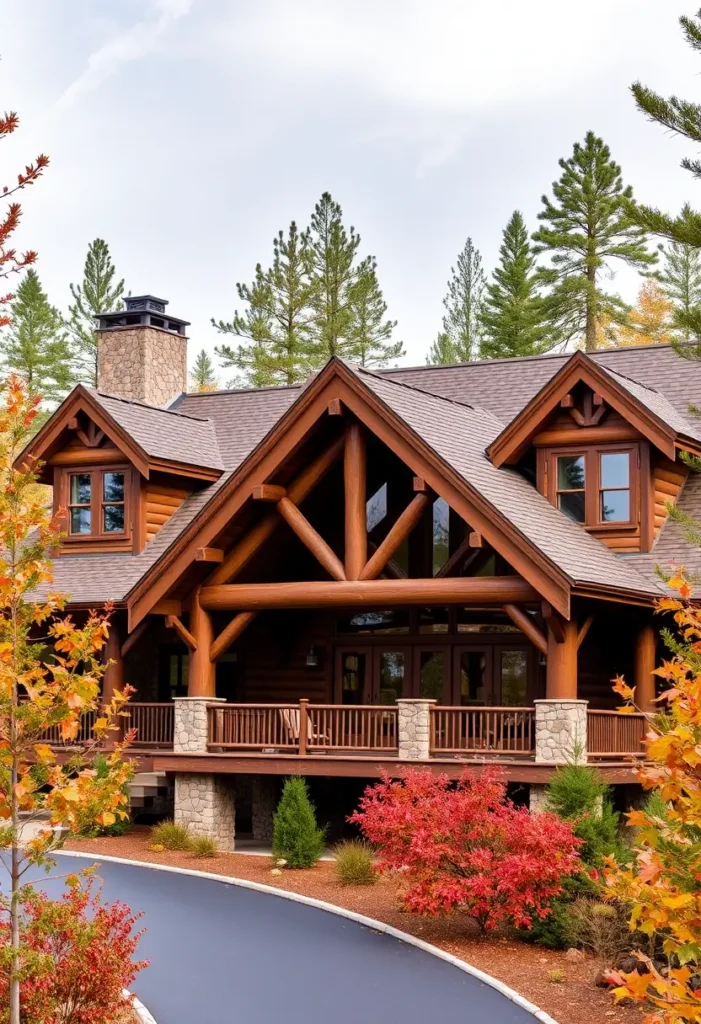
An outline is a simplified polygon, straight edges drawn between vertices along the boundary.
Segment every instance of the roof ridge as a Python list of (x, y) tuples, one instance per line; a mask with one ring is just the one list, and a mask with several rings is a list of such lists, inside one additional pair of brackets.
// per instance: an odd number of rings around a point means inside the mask
[(259, 387), (225, 388), (214, 389), (206, 391), (191, 391), (183, 392), (174, 400), (181, 402), (188, 399), (224, 395), (269, 392), (278, 392), (288, 390), (297, 390), (302, 388), (305, 382), (301, 381), (294, 384), (268, 385)]
[(628, 375), (612, 369), (608, 367), (603, 367), (605, 371), (625, 380), (635, 384), (640, 387), (668, 401), (665, 395), (656, 388), (654, 388)]
[(374, 377), (398, 387), (402, 387), (412, 391), (419, 392), (439, 401), (448, 403), (472, 410), (483, 410), (483, 407), (458, 399), (438, 394), (412, 383), (408, 383), (403, 381), (396, 381), (383, 375), (381, 371), (373, 370), (351, 363), (346, 362), (354, 371)]
[(87, 386), (87, 390), (101, 398), (106, 398), (126, 404), (136, 406), (153, 411), (169, 414), (202, 423), (214, 423), (210, 417), (195, 416), (191, 414), (177, 411), (177, 409), (168, 407), (157, 406), (135, 399), (129, 399), (121, 396), (99, 391), (100, 390)]

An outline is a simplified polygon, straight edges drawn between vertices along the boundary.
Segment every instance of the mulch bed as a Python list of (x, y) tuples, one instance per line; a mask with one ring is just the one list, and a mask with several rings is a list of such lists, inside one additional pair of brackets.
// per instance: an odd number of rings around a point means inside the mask
[[(138, 826), (125, 837), (72, 840), (65, 847), (97, 857), (102, 854), (205, 871), (255, 881), (329, 902), (380, 920), (428, 941), (503, 981), (550, 1014), (561, 1024), (639, 1024), (645, 1014), (637, 1007), (615, 1007), (609, 993), (594, 986), (593, 980), (601, 965), (592, 956), (576, 961), (569, 960), (564, 952), (550, 950), (505, 938), (485, 940), (475, 936), (471, 922), (457, 915), (442, 920), (416, 916), (398, 909), (399, 881), (383, 876), (375, 886), (342, 886), (337, 882), (333, 862), (322, 862), (309, 870), (284, 870), (280, 876), (271, 876), (272, 863), (268, 858), (243, 854), (219, 854), (215, 858), (199, 859), (184, 853), (169, 852), (155, 853), (149, 850), (149, 830)], [(549, 980), (550, 972), (563, 971), (565, 980), (557, 985)]]

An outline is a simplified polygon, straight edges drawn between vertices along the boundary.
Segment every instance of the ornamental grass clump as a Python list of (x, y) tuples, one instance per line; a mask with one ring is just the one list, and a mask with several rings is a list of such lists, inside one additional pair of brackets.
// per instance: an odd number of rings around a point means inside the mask
[(377, 882), (378, 876), (374, 866), (374, 853), (372, 847), (365, 841), (355, 839), (343, 841), (334, 847), (333, 852), (336, 868), (336, 874), (339, 882), (344, 885), (371, 885)]
[(193, 839), (188, 828), (171, 820), (167, 819), (154, 826), (151, 831), (152, 846), (159, 846), (168, 851), (190, 851)]
[(506, 785), (498, 773), (488, 770), (474, 779), (466, 770), (454, 786), (447, 776), (436, 776), (428, 769), (408, 771), (402, 779), (392, 781), (386, 773), (380, 783), (366, 789), (358, 810), (350, 818), (377, 849), (379, 871), (402, 870), (406, 885), (402, 900), (407, 911), (436, 916), (459, 910), (475, 920), (483, 934), (500, 926), (530, 928), (533, 922), (548, 916), (552, 899), (562, 891), (562, 879), (580, 870), (578, 850), (581, 845), (569, 824), (550, 812), (532, 815), (524, 808), (517, 808), (506, 797)]
[(272, 852), (275, 858), (284, 859), (290, 868), (305, 868), (313, 866), (320, 858), (323, 853), (325, 845), (325, 830), (317, 825), (314, 805), (310, 802), (306, 781), (297, 775), (285, 781), (281, 797), (274, 816)]
[(189, 850), (195, 858), (212, 858), (217, 856), (218, 852), (218, 847), (215, 839), (210, 836), (196, 836), (191, 839)]

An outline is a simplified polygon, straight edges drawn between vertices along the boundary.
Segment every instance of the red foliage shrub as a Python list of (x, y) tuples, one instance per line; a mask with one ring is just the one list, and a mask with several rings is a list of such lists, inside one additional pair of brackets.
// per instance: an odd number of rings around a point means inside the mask
[[(131, 1002), (122, 993), (147, 962), (132, 959), (142, 933), (133, 931), (138, 917), (124, 903), (103, 904), (91, 881), (82, 889), (74, 875), (66, 893), (58, 900), (50, 900), (42, 893), (30, 889), (23, 902), (21, 921), (22, 967), (20, 993), (23, 1024), (114, 1024)], [(0, 919), (0, 1024), (9, 1022), (9, 921)]]
[(561, 877), (577, 872), (581, 867), (577, 851), (582, 842), (574, 836), (570, 825), (551, 813), (530, 814), (526, 808), (516, 808), (506, 797), (506, 787), (498, 774), (488, 771), (476, 778), (464, 773), (455, 787), (446, 776), (436, 776), (428, 770), (413, 770), (396, 782), (385, 775), (380, 783), (368, 788), (350, 821), (359, 825), (366, 838), (378, 847), (380, 870), (405, 869), (408, 886), (402, 897), (407, 910), (436, 916), (459, 908), (475, 919), (483, 932), (507, 923), (520, 928), (530, 928), (534, 919), (548, 916), (551, 900), (562, 891)]

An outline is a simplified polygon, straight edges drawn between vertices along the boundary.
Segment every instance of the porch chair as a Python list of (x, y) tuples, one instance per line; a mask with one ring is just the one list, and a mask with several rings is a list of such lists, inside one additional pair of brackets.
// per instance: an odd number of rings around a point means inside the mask
[[(299, 708), (285, 708), (280, 710), (284, 729), (287, 735), (288, 742), (298, 744), (300, 731), (300, 712)], [(323, 743), (328, 743), (329, 738), (328, 733), (320, 732), (315, 732), (309, 729), (307, 736), (307, 742), (312, 744)], [(324, 749), (316, 752), (319, 753), (325, 753)]]

